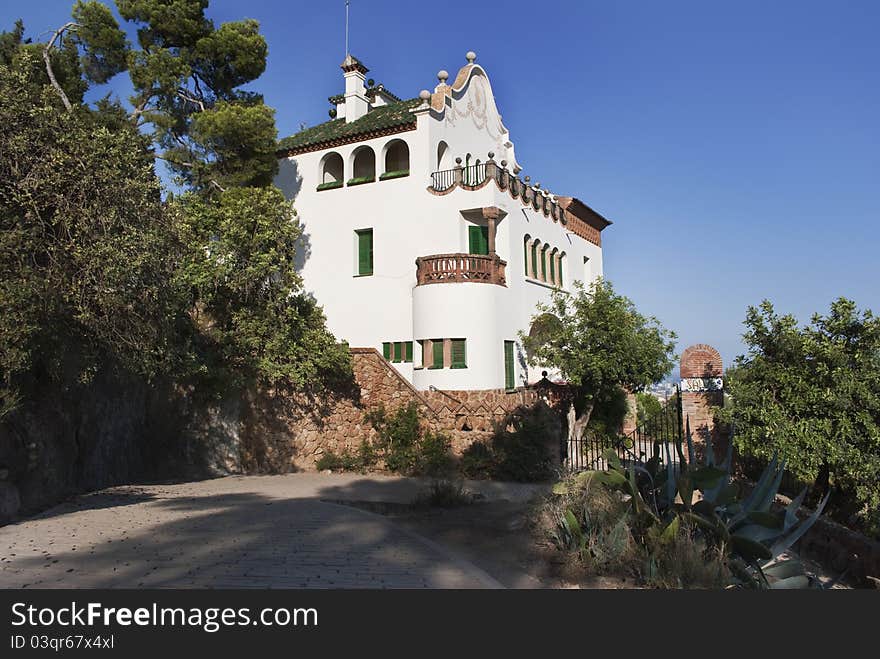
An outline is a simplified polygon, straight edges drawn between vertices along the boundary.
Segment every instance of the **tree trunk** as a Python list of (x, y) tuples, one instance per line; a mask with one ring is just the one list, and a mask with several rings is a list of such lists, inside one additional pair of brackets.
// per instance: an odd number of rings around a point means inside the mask
[(575, 407), (573, 403), (571, 404), (567, 415), (568, 425), (568, 435), (567, 458), (569, 466), (580, 465), (581, 457), (575, 453), (583, 448), (580, 441), (589, 422), (593, 410), (594, 404), (590, 402), (582, 414), (576, 417)]
[(43, 49), (43, 57), (45, 64), (47, 73), (51, 84), (60, 97), (65, 107), (68, 111), (72, 111), (72, 105), (63, 89), (58, 82), (54, 74), (51, 63), (50, 51), (57, 39), (62, 35), (64, 31), (77, 26), (77, 24), (72, 22), (64, 25), (55, 32), (50, 40)]

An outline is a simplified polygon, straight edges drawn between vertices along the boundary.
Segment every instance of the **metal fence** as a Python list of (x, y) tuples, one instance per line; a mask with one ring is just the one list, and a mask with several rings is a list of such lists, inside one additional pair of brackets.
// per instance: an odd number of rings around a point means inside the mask
[(680, 392), (677, 392), (673, 399), (668, 401), (661, 412), (640, 424), (629, 434), (619, 437), (611, 437), (593, 434), (567, 440), (566, 455), (562, 457), (569, 471), (594, 470), (606, 470), (608, 466), (606, 456), (607, 450), (612, 449), (622, 462), (643, 465), (654, 457), (661, 463), (666, 463), (668, 455), (672, 462), (678, 462), (677, 446), (683, 441), (684, 435)]

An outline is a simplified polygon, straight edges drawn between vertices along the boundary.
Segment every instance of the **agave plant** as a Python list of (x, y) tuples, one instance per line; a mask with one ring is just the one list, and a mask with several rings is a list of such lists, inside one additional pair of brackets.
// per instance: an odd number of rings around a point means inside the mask
[[(740, 500), (737, 487), (730, 482), (733, 453), (731, 440), (725, 459), (716, 465), (711, 438), (707, 438), (702, 464), (698, 463), (688, 422), (686, 433), (687, 460), (680, 439), (676, 443), (677, 461), (672, 460), (669, 444), (665, 443), (665, 459), (659, 459), (660, 445), (655, 444), (654, 457), (643, 466), (631, 461), (625, 465), (613, 449), (606, 452), (605, 458), (609, 466), (608, 472), (596, 472), (593, 476), (597, 481), (628, 494), (634, 516), (656, 526), (653, 535), (676, 533), (681, 519), (702, 531), (706, 539), (727, 555), (730, 568), (743, 585), (754, 587), (789, 588), (806, 586), (812, 584), (802, 564), (794, 558), (784, 559), (784, 555), (810, 528), (820, 516), (828, 500), (827, 494), (811, 514), (802, 520), (798, 514), (807, 492), (806, 488), (782, 510), (771, 510), (786, 466), (774, 456), (747, 497)], [(695, 491), (700, 495), (693, 504)]]

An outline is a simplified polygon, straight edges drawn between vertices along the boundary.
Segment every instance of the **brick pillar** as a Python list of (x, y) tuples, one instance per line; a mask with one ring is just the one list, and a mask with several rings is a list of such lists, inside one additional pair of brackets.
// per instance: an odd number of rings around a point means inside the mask
[(704, 446), (707, 437), (711, 437), (717, 459), (722, 459), (727, 449), (726, 443), (729, 439), (716, 422), (711, 408), (723, 406), (723, 367), (720, 355), (713, 347), (703, 344), (697, 344), (686, 349), (682, 354), (680, 367), (683, 420), (688, 420), (695, 444)]

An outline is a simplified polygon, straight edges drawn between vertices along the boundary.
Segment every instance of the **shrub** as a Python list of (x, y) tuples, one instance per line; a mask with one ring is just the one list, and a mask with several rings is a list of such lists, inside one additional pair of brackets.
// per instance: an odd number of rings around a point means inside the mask
[(455, 465), (451, 453), (451, 440), (447, 435), (437, 432), (427, 431), (416, 444), (412, 453), (412, 459), (411, 470), (414, 475), (423, 475), (437, 477), (448, 475), (454, 470)]
[(365, 415), (366, 420), (371, 423), (378, 435), (374, 445), (370, 447), (373, 463), (380, 457), (384, 460), (386, 467), (393, 472), (411, 476), (446, 476), (454, 469), (454, 463), (451, 453), (451, 440), (443, 433), (426, 430), (420, 419), (418, 406), (414, 401), (390, 413), (382, 405)]
[(467, 477), (484, 478), (522, 482), (539, 482), (549, 480), (555, 475), (554, 464), (548, 448), (548, 441), (558, 430), (558, 421), (553, 412), (543, 405), (530, 408), (520, 407), (512, 415), (512, 429), (505, 428), (496, 432), (489, 443), (474, 442), (462, 455), (461, 470)]
[(327, 451), (316, 461), (316, 468), (321, 471), (325, 470), (336, 471), (355, 471), (363, 473), (375, 466), (378, 457), (370, 443), (363, 440), (355, 453), (353, 453), (346, 448), (340, 455), (332, 451)]
[(420, 495), (414, 500), (413, 505), (421, 507), (429, 507), (452, 508), (471, 504), (474, 498), (464, 488), (462, 482), (443, 479), (434, 481), (426, 492)]

